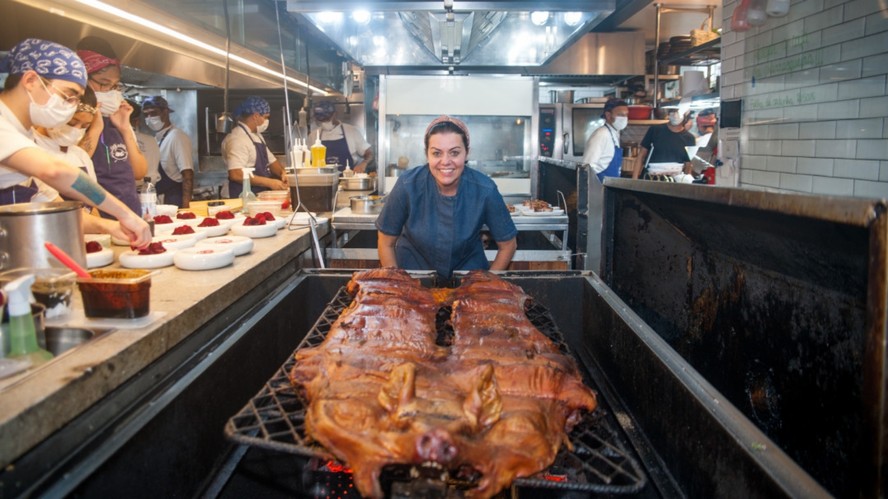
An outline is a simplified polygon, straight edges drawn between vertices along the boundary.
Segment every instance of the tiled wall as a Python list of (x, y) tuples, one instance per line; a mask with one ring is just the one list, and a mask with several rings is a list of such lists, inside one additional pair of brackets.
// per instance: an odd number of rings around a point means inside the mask
[(732, 13), (740, 1), (725, 1), (722, 43), (722, 78), (721, 95), (724, 100), (743, 99), (743, 109), (740, 146), (739, 182), (741, 186), (831, 195), (888, 198), (888, 31), (888, 3), (880, 0), (795, 0), (785, 18), (768, 18), (766, 25), (743, 32), (733, 32), (730, 28)]

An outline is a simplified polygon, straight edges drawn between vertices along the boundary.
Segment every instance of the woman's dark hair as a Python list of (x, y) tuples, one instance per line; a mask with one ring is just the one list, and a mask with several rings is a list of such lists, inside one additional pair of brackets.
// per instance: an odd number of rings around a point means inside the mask
[(81, 97), (80, 102), (94, 108), (97, 107), (98, 103), (97, 98), (93, 89), (88, 85), (85, 88), (84, 94)]
[(8, 91), (14, 89), (18, 84), (21, 80), (23, 76), (23, 72), (22, 74), (9, 74), (6, 79), (4, 83), (4, 90)]
[(79, 41), (76, 46), (76, 50), (88, 50), (112, 59), (118, 59), (116, 53), (109, 42), (103, 38), (96, 36), (87, 36)]
[(464, 130), (457, 125), (449, 121), (444, 121), (439, 123), (438, 123), (431, 127), (425, 136), (424, 142), (426, 151), (428, 151), (430, 137), (435, 134), (443, 133), (447, 133), (447, 132), (459, 134), (461, 136), (463, 144), (468, 152), (468, 139)]

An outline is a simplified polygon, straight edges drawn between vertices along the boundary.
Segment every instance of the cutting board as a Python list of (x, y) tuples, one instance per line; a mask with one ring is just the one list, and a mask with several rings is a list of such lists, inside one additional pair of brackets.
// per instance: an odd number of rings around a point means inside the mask
[(188, 209), (199, 216), (209, 216), (208, 209), (210, 201), (211, 202), (223, 201), (230, 211), (240, 210), (243, 206), (242, 201), (239, 197), (234, 199), (226, 199), (202, 201), (191, 201)]

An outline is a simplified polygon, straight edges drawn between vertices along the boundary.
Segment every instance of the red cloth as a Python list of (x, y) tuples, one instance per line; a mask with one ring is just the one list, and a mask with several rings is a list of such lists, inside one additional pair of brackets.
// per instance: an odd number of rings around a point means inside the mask
[(78, 50), (77, 55), (82, 59), (87, 70), (88, 74), (93, 74), (109, 66), (119, 66), (120, 62), (118, 59), (110, 58), (96, 52), (88, 50)]

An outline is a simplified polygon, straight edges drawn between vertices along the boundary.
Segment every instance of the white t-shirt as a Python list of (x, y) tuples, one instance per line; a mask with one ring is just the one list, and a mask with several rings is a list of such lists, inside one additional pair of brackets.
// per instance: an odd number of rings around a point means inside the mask
[(174, 126), (159, 131), (155, 136), (156, 142), (159, 146), (160, 158), (160, 163), (166, 175), (172, 180), (179, 183), (182, 183), (182, 171), (187, 170), (193, 170), (192, 147), (192, 142), (188, 135), (182, 130)]
[[(147, 164), (147, 174), (151, 179), (152, 183), (156, 185), (160, 178), (158, 171), (161, 155), (158, 145), (154, 137), (138, 130), (134, 129), (137, 142), (139, 148), (145, 157)], [(141, 183), (142, 179), (136, 179), (137, 183)]]
[[(222, 154), (228, 170), (243, 168), (253, 168), (256, 161), (256, 152), (253, 142), (263, 142), (258, 134), (247, 132), (250, 129), (245, 125), (235, 125), (233, 129), (224, 139), (221, 146)], [(269, 165), (275, 162), (276, 158), (266, 146)]]
[[(81, 148), (77, 146), (69, 146), (66, 151), (62, 151), (58, 144), (50, 138), (39, 133), (34, 132), (34, 136), (35, 142), (39, 147), (60, 158), (72, 165), (85, 171), (92, 180), (97, 182), (94, 165), (90, 156)], [(37, 194), (32, 198), (31, 202), (46, 202), (55, 201), (59, 192), (38, 179), (34, 178), (39, 190)]]
[(614, 156), (615, 148), (620, 146), (620, 132), (605, 124), (594, 131), (585, 144), (585, 152), (582, 161), (583, 164), (589, 164), (597, 174), (607, 169)]
[[(318, 128), (321, 132), (321, 141), (336, 140), (340, 140), (344, 134), (352, 157), (350, 166), (354, 166), (362, 161), (364, 153), (371, 147), (364, 137), (363, 133), (356, 127), (347, 123), (341, 123), (341, 126), (335, 126), (332, 130), (328, 131)], [(317, 130), (313, 134), (309, 134), (309, 146), (313, 143), (317, 136)]]
[(0, 99), (0, 188), (6, 188), (26, 181), (29, 177), (6, 165), (5, 161), (11, 156), (20, 150), (31, 147), (37, 147), (34, 141), (32, 130), (26, 129), (8, 107)]

